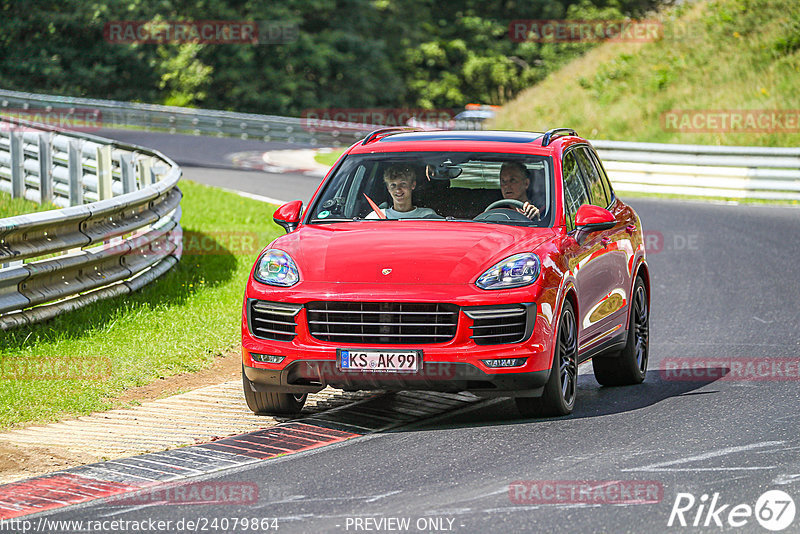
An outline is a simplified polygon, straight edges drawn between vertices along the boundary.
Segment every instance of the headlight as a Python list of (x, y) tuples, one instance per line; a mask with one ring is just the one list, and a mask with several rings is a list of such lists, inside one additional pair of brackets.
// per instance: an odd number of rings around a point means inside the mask
[(499, 262), (483, 273), (476, 283), (479, 288), (487, 290), (494, 289), (505, 289), (525, 286), (534, 283), (538, 277), (540, 272), (540, 261), (537, 255), (532, 253), (522, 253), (514, 255)]
[(268, 249), (258, 260), (254, 274), (256, 280), (266, 284), (287, 287), (294, 285), (300, 280), (299, 272), (295, 263), (289, 254), (283, 251), (275, 249)]

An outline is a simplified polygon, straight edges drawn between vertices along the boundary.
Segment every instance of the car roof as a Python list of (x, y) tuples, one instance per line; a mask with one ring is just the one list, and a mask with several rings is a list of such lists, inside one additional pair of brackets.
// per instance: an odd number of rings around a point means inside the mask
[(587, 142), (576, 135), (565, 135), (561, 133), (552, 136), (549, 144), (543, 147), (542, 143), (545, 133), (539, 132), (511, 131), (462, 130), (412, 130), (387, 129), (375, 131), (351, 147), (349, 154), (359, 154), (381, 152), (432, 151), (478, 151), (489, 152), (552, 155), (560, 149), (563, 142)]

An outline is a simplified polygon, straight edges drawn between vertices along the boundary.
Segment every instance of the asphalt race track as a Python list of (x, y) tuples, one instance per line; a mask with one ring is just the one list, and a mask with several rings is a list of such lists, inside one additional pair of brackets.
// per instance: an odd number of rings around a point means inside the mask
[[(203, 478), (215, 482), (256, 482), (260, 488), (258, 503), (231, 505), (123, 505), (98, 501), (47, 514), (48, 519), (159, 520), (207, 520), (210, 532), (233, 532), (233, 527), (210, 529), (212, 518), (277, 518), (278, 532), (702, 532), (719, 531), (718, 518), (729, 532), (766, 532), (754, 515), (728, 516), (741, 503), (753, 510), (765, 490), (783, 490), (800, 505), (800, 392), (797, 364), (800, 347), (800, 284), (798, 280), (800, 212), (796, 207), (740, 206), (664, 200), (632, 199), (648, 235), (648, 258), (652, 274), (650, 369), (643, 386), (601, 389), (592, 375), (591, 364), (582, 365), (576, 409), (570, 417), (549, 420), (520, 418), (510, 399), (484, 400), (434, 418), (318, 449), (264, 461)], [(319, 181), (303, 176), (234, 170), (224, 163), (224, 153), (242, 150), (284, 148), (260, 143), (123, 131), (115, 137), (160, 149), (183, 165), (185, 178), (281, 199), (307, 201)], [(688, 526), (681, 528), (678, 517), (667, 527), (678, 493), (691, 494), (696, 502), (690, 508), (688, 495), (679, 501)], [(552, 481), (562, 481), (561, 489), (588, 484), (594, 493), (548, 494)], [(693, 375), (666, 370), (684, 361), (698, 366)], [(724, 375), (721, 362), (740, 364), (741, 372)], [(800, 532), (799, 516), (784, 532)], [(714, 499), (718, 515), (708, 515)], [(729, 522), (745, 522), (736, 529)]]
[(208, 185), (226, 188), (233, 188), (250, 193), (277, 199), (288, 200), (301, 199), (307, 204), (320, 182), (320, 178), (298, 174), (273, 174), (237, 168), (230, 160), (230, 154), (251, 151), (263, 151), (304, 148), (304, 145), (282, 143), (278, 142), (265, 143), (260, 141), (185, 135), (172, 135), (165, 133), (130, 130), (101, 130), (96, 134), (129, 143), (157, 149), (178, 163), (184, 171), (184, 178)]

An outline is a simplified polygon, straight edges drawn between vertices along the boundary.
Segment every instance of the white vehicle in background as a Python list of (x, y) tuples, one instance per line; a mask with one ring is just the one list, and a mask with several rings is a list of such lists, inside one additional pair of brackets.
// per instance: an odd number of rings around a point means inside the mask
[(459, 130), (482, 130), (484, 122), (488, 119), (494, 118), (501, 106), (472, 104), (468, 104), (465, 109), (454, 117), (455, 124), (454, 129)]
[(501, 107), (495, 105), (467, 104), (464, 111), (459, 112), (451, 119), (443, 121), (421, 121), (414, 116), (406, 122), (408, 126), (430, 130), (484, 130), (483, 124), (486, 120), (493, 118)]

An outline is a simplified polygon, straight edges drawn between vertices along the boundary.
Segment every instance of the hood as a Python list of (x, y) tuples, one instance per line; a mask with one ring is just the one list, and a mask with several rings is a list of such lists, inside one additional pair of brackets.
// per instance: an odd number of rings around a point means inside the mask
[(303, 225), (296, 231), (277, 239), (271, 247), (286, 251), (295, 259), (303, 281), (399, 284), (469, 284), (493, 264), (515, 253), (531, 251), (554, 234), (550, 228), (530, 228), (481, 223), (413, 221), (363, 221), (317, 225)]

